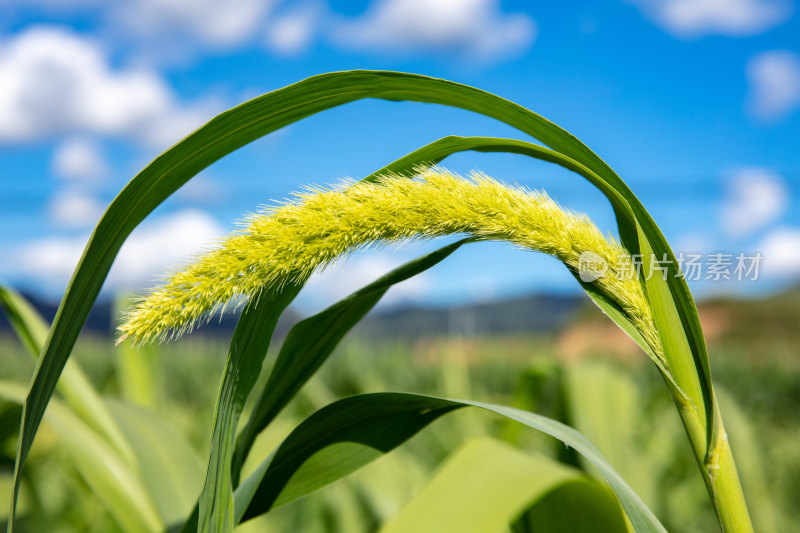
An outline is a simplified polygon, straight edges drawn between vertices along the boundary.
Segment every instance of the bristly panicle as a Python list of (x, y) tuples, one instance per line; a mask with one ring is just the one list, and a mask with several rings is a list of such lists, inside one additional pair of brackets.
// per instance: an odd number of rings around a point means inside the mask
[(138, 342), (180, 335), (231, 301), (249, 297), (268, 287), (306, 279), (315, 271), (363, 247), (456, 234), (470, 235), (480, 239), (507, 241), (523, 249), (539, 251), (559, 259), (573, 272), (578, 273), (581, 252), (592, 252), (609, 264), (609, 272), (592, 282), (605, 294), (618, 304), (661, 358), (662, 349), (639, 277), (615, 271), (615, 265), (631, 264), (629, 253), (611, 237), (606, 237), (586, 216), (563, 209), (544, 193), (505, 185), (482, 174), (473, 173), (468, 179), (441, 169), (420, 169), (415, 179), (388, 175), (373, 183), (346, 183), (334, 189), (308, 189), (293, 202), (265, 209), (247, 219), (243, 228), (224, 241), (221, 247), (202, 256), (198, 261), (179, 272), (137, 304), (119, 329), (122, 339), (129, 337)]

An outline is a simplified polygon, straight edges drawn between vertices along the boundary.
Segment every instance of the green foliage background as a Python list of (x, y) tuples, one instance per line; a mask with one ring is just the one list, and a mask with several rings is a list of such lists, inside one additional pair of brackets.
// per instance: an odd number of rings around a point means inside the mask
[[(0, 382), (0, 396), (13, 405), (22, 404), (21, 422), (12, 485), (9, 527), (11, 533), (26, 461), (44, 417), (60, 441), (56, 452), (63, 452), (119, 526), (129, 531), (157, 531), (173, 525), (183, 531), (231, 531), (241, 519), (257, 516), (350, 473), (402, 443), (442, 415), (465, 406), (478, 407), (544, 432), (569, 446), (558, 457), (604, 478), (635, 531), (664, 531), (663, 525), (603, 456), (627, 448), (618, 437), (608, 438), (619, 419), (637, 420), (644, 404), (635, 394), (619, 397), (628, 387), (616, 378), (598, 379), (565, 369), (554, 370), (558, 417), (578, 427), (582, 424), (573, 407), (582, 403), (595, 415), (583, 417), (590, 440), (570, 426), (528, 411), (480, 402), (396, 393), (370, 394), (335, 401), (306, 418), (250, 475), (242, 480), (243, 459), (264, 454), (249, 454), (260, 431), (268, 426), (324, 361), (342, 337), (378, 300), (391, 285), (435, 265), (462, 243), (457, 243), (411, 261), (320, 313), (299, 323), (280, 348), (271, 376), (261, 391), (242, 434), (236, 431), (259, 375), (277, 319), (303, 285), (295, 281), (264, 290), (244, 306), (229, 347), (213, 414), (208, 467), (198, 505), (190, 513), (194, 486), (180, 483), (195, 476), (190, 446), (175, 434), (162, 438), (168, 431), (154, 412), (129, 410), (127, 402), (156, 408), (162, 403), (154, 379), (160, 357), (156, 352), (142, 358), (124, 351), (117, 374), (126, 403), (104, 402), (76, 363), (69, 360), (84, 323), (116, 255), (127, 236), (157, 206), (206, 166), (257, 138), (316, 113), (363, 98), (405, 100), (458, 107), (506, 122), (550, 148), (512, 139), (446, 137), (422, 147), (364, 178), (368, 182), (389, 171), (406, 177), (421, 164), (431, 165), (464, 150), (523, 154), (568, 168), (597, 187), (608, 199), (616, 216), (621, 241), (630, 253), (642, 253), (644, 272), (656, 256), (670, 264), (665, 280), (655, 275), (642, 280), (657, 339), (651, 344), (634, 319), (601, 285), (581, 281), (573, 265), (568, 268), (592, 300), (654, 361), (672, 397), (721, 527), (726, 531), (749, 532), (752, 527), (712, 380), (705, 340), (692, 296), (661, 231), (629, 187), (606, 163), (568, 132), (529, 110), (484, 91), (447, 81), (398, 72), (352, 71), (318, 75), (254, 99), (220, 114), (151, 162), (120, 193), (98, 222), (48, 332), (12, 293), (0, 289), (3, 303), (31, 355), (40, 355), (27, 393), (17, 382)], [(567, 513), (550, 512), (601, 498), (577, 487), (552, 490), (560, 480), (589, 480), (578, 471), (541, 459), (553, 467), (549, 492), (538, 491), (537, 498), (556, 498), (540, 516), (554, 531)], [(530, 530), (533, 509), (506, 509), (518, 514), (501, 517), (497, 524), (513, 523), (516, 530)], [(656, 450), (663, 451), (670, 440), (659, 436), (661, 426), (650, 426), (658, 417), (650, 413), (645, 421), (627, 427), (652, 428)], [(29, 506), (52, 500), (32, 491)], [(596, 390), (597, 383), (616, 383), (611, 393)], [(658, 479), (655, 465), (644, 465), (649, 479)], [(46, 408), (57, 386), (63, 399)], [(619, 462), (622, 471), (648, 459)], [(495, 446), (497, 458), (511, 454), (507, 447)], [(755, 474), (751, 486), (766, 486), (766, 481)], [(459, 369), (447, 368), (447, 375), (459, 376)], [(434, 394), (458, 390), (446, 385)], [(430, 486), (438, 486), (442, 477), (434, 476)], [(423, 512), (420, 524), (432, 523)], [(470, 383), (465, 365), (463, 383)], [(550, 381), (546, 372), (536, 379)], [(533, 387), (531, 399), (541, 396)], [(649, 437), (638, 443), (646, 449)], [(324, 383), (320, 390), (336, 390)], [(485, 511), (498, 512), (500, 504)]]
[[(716, 529), (716, 520), (678, 418), (663, 391), (662, 379), (644, 357), (622, 358), (616, 353), (602, 350), (569, 362), (560, 357), (555, 335), (377, 341), (355, 335), (348, 336), (327, 363), (254, 445), (254, 456), (264, 457), (305, 417), (340, 397), (361, 393), (393, 390), (480, 400), (532, 410), (572, 425), (589, 437), (670, 531), (704, 532)], [(800, 436), (800, 364), (793, 349), (800, 340), (785, 318), (800, 313), (800, 291), (762, 301), (742, 302), (711, 302), (702, 308), (727, 315), (730, 327), (710, 348), (724, 414), (757, 531), (789, 531), (800, 519), (793, 495), (800, 494), (800, 452), (795, 444)], [(374, 532), (413, 500), (446, 461), (474, 438), (489, 436), (593, 473), (572, 450), (550, 437), (478, 411), (465, 410), (441, 419), (402, 447), (334, 485), (241, 526), (240, 531)], [(176, 489), (187, 494), (177, 506), (188, 512), (201, 487), (210, 438), (210, 425), (196, 422), (211, 419), (217, 390), (215, 384), (223, 368), (227, 339), (199, 336), (134, 351), (113, 348), (111, 339), (81, 337), (74, 356), (104, 398), (114, 398), (121, 408), (148, 413), (172, 429), (191, 452), (183, 468), (192, 473)], [(18, 531), (122, 531), (118, 524), (59, 447), (58, 434), (46, 423), (33, 449), (23, 486)], [(9, 493), (20, 408), (7, 402), (0, 405), (2, 447), (1, 496)], [(15, 337), (3, 337), (3, 380), (26, 384), (33, 370), (33, 362)], [(599, 320), (593, 309), (575, 324)], [(245, 463), (245, 474), (255, 467), (254, 460)], [(614, 430), (602, 431), (603, 422), (610, 422)], [(263, 387), (267, 367), (255, 389)]]

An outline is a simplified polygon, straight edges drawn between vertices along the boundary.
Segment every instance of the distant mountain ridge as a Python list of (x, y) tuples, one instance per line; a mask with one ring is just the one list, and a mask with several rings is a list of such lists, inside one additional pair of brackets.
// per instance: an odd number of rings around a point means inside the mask
[[(582, 295), (567, 295), (543, 293), (501, 300), (448, 307), (405, 306), (371, 312), (353, 330), (352, 334), (371, 339), (411, 338), (460, 335), (477, 336), (531, 332), (543, 332), (557, 330), (569, 322), (580, 307), (589, 301)], [(87, 333), (109, 337), (114, 335), (114, 306), (109, 300), (100, 300), (93, 306), (83, 330)], [(199, 329), (205, 335), (229, 336), (235, 328), (238, 314), (227, 313), (221, 318), (215, 318)], [(57, 310), (58, 304), (27, 293), (23, 294), (48, 322), (52, 322)], [(292, 325), (303, 318), (290, 308), (284, 314), (276, 327), (275, 338), (284, 338)], [(11, 333), (11, 328), (4, 314), (0, 312), (0, 333)]]
[(588, 299), (582, 295), (566, 295), (542, 293), (508, 299), (442, 308), (408, 307), (376, 312), (369, 315), (356, 326), (353, 333), (370, 339), (446, 336), (484, 336), (519, 333), (540, 333), (558, 330), (572, 320), (579, 308), (587, 303)]
[[(514, 298), (448, 307), (407, 306), (373, 310), (354, 328), (352, 335), (368, 339), (413, 339), (423, 337), (465, 336), (485, 336), (530, 333), (558, 333), (582, 322), (600, 320), (602, 315), (583, 294), (540, 293)], [(768, 333), (782, 338), (797, 338), (796, 318), (800, 312), (800, 286), (778, 294), (770, 295), (762, 299), (715, 298), (699, 302), (699, 308), (707, 338), (720, 334), (716, 330), (723, 326), (727, 335), (744, 340), (756, 338)], [(87, 333), (108, 337), (113, 336), (114, 307), (111, 301), (102, 300), (93, 306), (83, 330)], [(226, 313), (222, 318), (216, 317), (198, 330), (205, 336), (231, 336), (239, 317), (234, 313)], [(57, 310), (57, 303), (27, 293), (23, 294), (48, 322), (52, 321)], [(282, 339), (294, 324), (304, 318), (290, 308), (283, 314), (276, 328), (275, 339)], [(0, 311), (0, 334), (13, 334), (4, 313)]]

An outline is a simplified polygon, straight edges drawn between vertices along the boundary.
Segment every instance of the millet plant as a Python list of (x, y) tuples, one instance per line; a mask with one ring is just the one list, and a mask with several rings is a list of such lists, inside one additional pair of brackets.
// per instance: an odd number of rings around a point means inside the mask
[[(635, 195), (611, 168), (571, 134), (529, 110), (487, 92), (444, 80), (396, 72), (353, 71), (322, 74), (264, 95), (222, 113), (155, 159), (122, 190), (102, 217), (88, 243), (46, 338), (30, 344), (41, 348), (34, 378), (25, 398), (16, 460), (9, 530), (13, 530), (13, 517), (22, 469), (50, 399), (92, 305), (123, 242), (137, 225), (169, 196), (211, 163), (264, 135), (319, 112), (364, 98), (415, 101), (456, 107), (500, 120), (542, 143), (487, 137), (446, 137), (414, 151), (357, 182), (346, 182), (332, 189), (309, 189), (292, 202), (267, 208), (246, 220), (239, 231), (135, 304), (120, 329), (120, 342), (140, 343), (179, 335), (228, 305), (241, 305), (241, 314), (228, 353), (217, 400), (206, 480), (194, 511), (176, 529), (208, 532), (231, 531), (237, 524), (311, 492), (350, 473), (396, 447), (442, 415), (468, 405), (488, 410), (559, 438), (594, 465), (611, 488), (634, 531), (664, 531), (655, 516), (586, 439), (572, 428), (538, 415), (505, 406), (390, 392), (354, 396), (331, 403), (302, 422), (250, 476), (242, 477), (242, 466), (256, 439), (329, 356), (342, 338), (381, 298), (390, 287), (435, 265), (461, 247), (480, 240), (499, 240), (554, 256), (564, 264), (593, 301), (640, 346), (658, 368), (678, 411), (723, 532), (750, 532), (752, 527), (713, 388), (707, 352), (695, 305), (666, 239)], [(313, 272), (363, 247), (456, 234), (464, 238), (403, 265), (323, 311), (298, 323), (283, 342), (263, 390), (254, 390), (277, 320)], [(465, 151), (516, 153), (558, 165), (587, 180), (605, 195), (615, 212), (620, 242), (602, 234), (585, 216), (564, 210), (544, 194), (511, 187), (481, 174), (463, 178), (436, 166), (449, 155)], [(81, 381), (66, 375), (62, 384), (96, 428), (125, 457), (126, 441), (92, 398), (81, 397)], [(580, 256), (587, 252), (613, 266), (634, 255), (642, 256), (642, 271), (611, 271), (590, 280), (581, 276)], [(667, 276), (644, 276), (656, 258), (667, 265)], [(254, 394), (255, 404), (240, 433), (236, 432), (245, 403)]]

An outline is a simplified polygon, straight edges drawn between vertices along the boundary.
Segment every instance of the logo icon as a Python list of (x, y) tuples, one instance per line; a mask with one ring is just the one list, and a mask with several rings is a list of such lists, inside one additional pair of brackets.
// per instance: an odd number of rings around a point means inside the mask
[(585, 251), (580, 254), (579, 259), (578, 271), (579, 277), (583, 282), (592, 282), (604, 276), (608, 269), (608, 264), (606, 260), (597, 254), (591, 251)]

